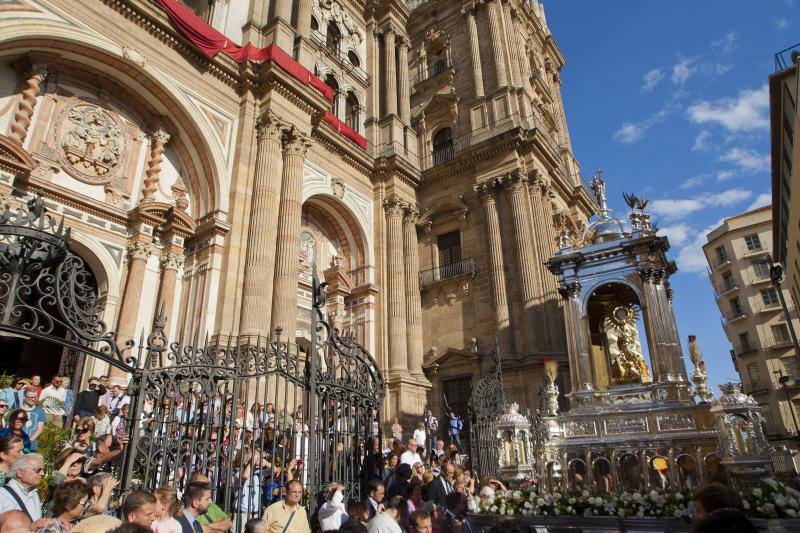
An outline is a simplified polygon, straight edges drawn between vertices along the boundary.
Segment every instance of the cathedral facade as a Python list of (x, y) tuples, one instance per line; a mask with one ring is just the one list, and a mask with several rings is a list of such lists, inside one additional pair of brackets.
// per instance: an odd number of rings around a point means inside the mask
[[(536, 402), (544, 358), (561, 363), (560, 390), (568, 392), (566, 335), (557, 278), (543, 265), (555, 252), (558, 235), (579, 234), (596, 207), (584, 187), (572, 152), (560, 90), (563, 58), (546, 24), (543, 8), (534, 0), (429, 1), (361, 0), (0, 0), (0, 193), (13, 204), (42, 189), (50, 214), (63, 218), (72, 231), (73, 248), (90, 267), (103, 304), (103, 318), (122, 343), (146, 335), (158, 310), (165, 309), (169, 339), (198, 339), (233, 334), (287, 337), (309, 343), (312, 269), (328, 283), (327, 321), (352, 335), (372, 353), (387, 379), (386, 415), (413, 421), (428, 407), (438, 411), (445, 401), (463, 415), (471, 383), (480, 377), (491, 349), (500, 353), (509, 395), (527, 406)], [(65, 362), (70, 355), (32, 340), (2, 338), (8, 368), (24, 374), (68, 371), (87, 377), (109, 371), (99, 361)]]

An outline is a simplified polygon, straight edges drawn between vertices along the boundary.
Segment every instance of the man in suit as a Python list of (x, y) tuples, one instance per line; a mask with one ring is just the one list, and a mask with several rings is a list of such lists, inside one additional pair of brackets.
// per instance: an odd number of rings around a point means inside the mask
[(453, 491), (453, 480), (455, 467), (451, 461), (443, 459), (444, 462), (441, 468), (441, 474), (431, 482), (428, 491), (428, 498), (439, 506), (445, 506), (445, 497)]
[(394, 479), (389, 484), (386, 488), (386, 495), (387, 499), (391, 499), (396, 496), (401, 496), (406, 500), (408, 497), (408, 483), (413, 474), (411, 466), (407, 464), (401, 464), (396, 467)]
[(440, 533), (472, 533), (472, 525), (465, 513), (466, 509), (466, 499), (464, 494), (455, 491), (448, 494), (445, 499), (445, 504), (446, 508), (445, 515), (445, 520)]
[(150, 529), (155, 519), (155, 514), (157, 502), (155, 496), (143, 490), (134, 490), (125, 498), (122, 508), (122, 514), (125, 522), (136, 524)]
[(183, 497), (184, 509), (176, 518), (181, 525), (182, 533), (203, 533), (202, 525), (197, 521), (197, 517), (207, 512), (212, 502), (211, 493), (211, 484), (203, 482), (190, 482), (186, 487)]
[(377, 479), (370, 479), (367, 484), (367, 496), (363, 502), (367, 505), (369, 512), (369, 520), (372, 520), (378, 512), (382, 510), (382, 504), (385, 494), (385, 488), (382, 482)]
[(373, 479), (381, 479), (383, 475), (383, 471), (385, 462), (384, 456), (380, 448), (380, 443), (378, 437), (373, 437), (371, 440), (371, 449), (366, 455), (362, 467), (361, 474), (364, 486), (368, 485), (369, 481)]

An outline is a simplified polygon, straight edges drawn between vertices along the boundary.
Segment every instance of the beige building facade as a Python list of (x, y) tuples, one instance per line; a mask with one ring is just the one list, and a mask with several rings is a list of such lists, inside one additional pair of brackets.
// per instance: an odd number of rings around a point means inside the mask
[[(571, 148), (560, 91), (562, 58), (538, 3), (520, 0), (403, 2), (397, 1), (300, 0), (183, 2), (189, 11), (173, 0), (7, 0), (0, 3), (0, 191), (12, 205), (43, 189), (49, 211), (71, 226), (74, 247), (92, 271), (103, 303), (103, 319), (122, 341), (140, 342), (158, 309), (165, 308), (169, 338), (189, 342), (231, 334), (276, 335), (308, 344), (312, 267), (328, 284), (327, 320), (350, 333), (373, 354), (387, 381), (386, 413), (415, 421), (427, 406), (438, 409), (445, 397), (464, 414), (470, 384), (479, 378), (496, 340), (512, 397), (527, 405), (536, 403), (544, 358), (557, 358), (567, 376), (566, 341), (556, 279), (543, 265), (555, 251), (557, 232), (579, 235), (595, 207), (582, 183)], [(189, 40), (174, 17), (190, 12), (184, 22), (271, 53), (268, 59), (240, 62), (224, 51), (209, 58)], [(20, 373), (65, 370), (69, 354), (33, 341), (2, 339)], [(86, 361), (83, 377), (109, 371), (100, 362)]]
[[(744, 391), (754, 397), (759, 404), (766, 420), (767, 434), (774, 439), (798, 435), (797, 418), (800, 405), (800, 388), (796, 386), (798, 374), (798, 357), (778, 294), (770, 278), (770, 267), (772, 263), (772, 207), (766, 206), (725, 219), (721, 225), (708, 234), (708, 242), (703, 247), (710, 268), (709, 275), (722, 317), (722, 325), (731, 344), (733, 362), (741, 377)], [(785, 286), (783, 292), (795, 332), (800, 328), (796, 308)]]

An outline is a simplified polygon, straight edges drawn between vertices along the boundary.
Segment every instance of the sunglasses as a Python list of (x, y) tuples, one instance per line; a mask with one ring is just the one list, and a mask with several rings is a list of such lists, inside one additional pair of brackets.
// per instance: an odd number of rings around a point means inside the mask
[(6, 404), (0, 404), (0, 409), (8, 408), (8, 405)]
[(26, 422), (28, 421), (28, 419), (27, 417), (19, 416), (15, 418), (15, 421)]
[(76, 429), (76, 433), (85, 433), (90, 431), (89, 428), (88, 428), (82, 427), (84, 428), (78, 428)]

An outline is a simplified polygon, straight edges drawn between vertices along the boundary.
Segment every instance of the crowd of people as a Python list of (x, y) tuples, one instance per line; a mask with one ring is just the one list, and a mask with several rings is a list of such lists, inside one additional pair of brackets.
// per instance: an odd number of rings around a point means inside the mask
[[(209, 407), (196, 406), (191, 395), (178, 395), (170, 400), (170, 418), (184, 424), (183, 431), (208, 433), (207, 449), (219, 439), (232, 453), (221, 454), (201, 472), (195, 470), (197, 456), (190, 456), (178, 466), (159, 465), (164, 484), (155, 490), (134, 490), (120, 494), (118, 475), (130, 431), (155, 432), (156, 426), (153, 404), (133, 423), (129, 417), (130, 401), (123, 385), (104, 376), (89, 379), (86, 389), (74, 395), (65, 376), (55, 376), (43, 387), (38, 376), (0, 383), (0, 531), (33, 531), (45, 533), (88, 532), (219, 533), (229, 531), (252, 533), (307, 533), (313, 530), (352, 533), (472, 533), (475, 529), (470, 516), (482, 501), (508, 489), (496, 478), (474, 479), (459, 437), (464, 425), (457, 413), (448, 411), (442, 425), (430, 410), (410, 431), (405, 431), (396, 417), (390, 425), (391, 437), (382, 442), (379, 429), (368, 423), (373, 437), (357, 450), (357, 468), (317, 494), (310, 493), (307, 470), (300, 454), (307, 453), (307, 427), (300, 406), (289, 415), (272, 404), (255, 404), (247, 413), (242, 406), (234, 407), (231, 398), (214, 397)], [(712, 531), (719, 522), (737, 525), (732, 531), (755, 531), (741, 512), (737, 495), (723, 486), (712, 485), (696, 493), (697, 531)], [(70, 429), (70, 441), (47, 466), (40, 452), (41, 437), (47, 425)], [(529, 531), (523, 523), (509, 523), (495, 531)], [(216, 430), (203, 429), (200, 419), (213, 419)], [(216, 431), (232, 418), (232, 432)], [(310, 515), (302, 502), (312, 502)], [(326, 424), (321, 420), (314, 420), (315, 428)], [(231, 464), (224, 461), (223, 456), (235, 457)], [(330, 468), (322, 460), (316, 468)], [(330, 447), (335, 455), (343, 449)], [(278, 469), (282, 457), (286, 468)]]

